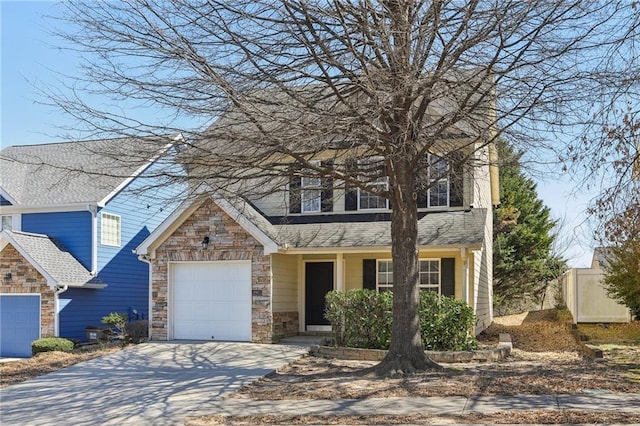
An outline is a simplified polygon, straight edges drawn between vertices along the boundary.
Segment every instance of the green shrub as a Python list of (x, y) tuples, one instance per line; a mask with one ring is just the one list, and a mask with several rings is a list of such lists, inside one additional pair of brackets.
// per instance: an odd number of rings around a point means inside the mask
[[(392, 321), (392, 292), (379, 293), (373, 290), (352, 290), (345, 292), (328, 292), (326, 299), (326, 309), (325, 316), (332, 325), (332, 337), (334, 345), (341, 346), (374, 349), (388, 349), (390, 344)], [(421, 291), (420, 308), (420, 326), (422, 339), (425, 350), (451, 351), (474, 349), (478, 343), (471, 333), (475, 320), (472, 308), (463, 302), (428, 291)]]
[(71, 340), (63, 338), (57, 337), (52, 337), (48, 338), (43, 338), (36, 340), (31, 343), (32, 355), (36, 355), (37, 353), (44, 352), (60, 351), (65, 352), (70, 352), (74, 349), (74, 344)]
[(476, 319), (473, 313), (473, 309), (463, 301), (440, 295), (430, 291), (420, 291), (420, 325), (422, 341), (425, 350), (440, 351), (457, 351), (474, 349), (477, 345), (477, 341), (471, 332)]
[(124, 313), (117, 313), (113, 312), (101, 319), (103, 324), (111, 326), (115, 335), (122, 340), (126, 340), (126, 326), (128, 319), (128, 315)]
[(392, 296), (390, 292), (379, 293), (371, 290), (352, 290), (345, 292), (339, 292), (333, 291), (328, 293), (326, 299), (326, 309), (325, 316), (330, 322), (332, 326), (332, 336), (335, 346), (343, 346), (376, 349), (385, 349), (389, 347), (390, 342), (392, 315)]

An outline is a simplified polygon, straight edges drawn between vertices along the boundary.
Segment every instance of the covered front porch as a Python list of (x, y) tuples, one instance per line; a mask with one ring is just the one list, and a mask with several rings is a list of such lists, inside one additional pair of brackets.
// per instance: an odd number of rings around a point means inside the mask
[[(324, 315), (326, 293), (333, 290), (344, 291), (363, 288), (381, 291), (391, 290), (393, 286), (391, 252), (389, 247), (368, 248), (335, 251), (329, 250), (298, 250), (294, 253), (275, 253), (271, 255), (272, 289), (272, 305), (274, 333), (277, 338), (292, 336), (295, 332), (299, 334), (330, 331), (330, 326)], [(419, 253), (420, 275), (420, 285), (422, 289), (457, 298), (464, 301), (475, 309), (480, 277), (476, 267), (476, 260), (482, 247), (468, 246), (466, 247), (421, 247)]]

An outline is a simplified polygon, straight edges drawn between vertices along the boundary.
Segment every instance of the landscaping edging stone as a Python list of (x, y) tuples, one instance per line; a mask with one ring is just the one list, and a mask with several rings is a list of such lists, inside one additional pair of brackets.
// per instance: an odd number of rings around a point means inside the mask
[(587, 338), (584, 334), (580, 332), (576, 324), (571, 324), (571, 330), (575, 338), (577, 343), (584, 354), (593, 360), (598, 361), (603, 360), (603, 353), (601, 349), (593, 345), (586, 343)]
[[(496, 348), (480, 350), (466, 351), (425, 351), (429, 358), (435, 362), (442, 363), (459, 363), (476, 361), (477, 362), (497, 361), (502, 360), (511, 354), (511, 339), (509, 335), (500, 335), (500, 342)], [(386, 350), (323, 346), (313, 346), (311, 350), (311, 355), (315, 356), (333, 358), (348, 360), (373, 361), (381, 361), (387, 354)]]

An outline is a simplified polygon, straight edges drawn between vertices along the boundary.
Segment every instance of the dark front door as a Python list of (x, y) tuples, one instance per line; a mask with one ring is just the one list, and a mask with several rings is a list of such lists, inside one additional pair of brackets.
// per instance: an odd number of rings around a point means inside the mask
[(306, 325), (329, 325), (329, 322), (324, 318), (325, 304), (325, 296), (329, 291), (333, 290), (334, 283), (333, 278), (333, 262), (311, 262), (306, 264), (305, 271), (305, 321)]

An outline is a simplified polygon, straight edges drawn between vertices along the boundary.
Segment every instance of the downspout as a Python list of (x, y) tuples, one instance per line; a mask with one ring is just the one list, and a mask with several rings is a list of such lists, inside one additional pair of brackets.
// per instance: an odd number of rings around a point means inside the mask
[(467, 248), (462, 246), (460, 249), (460, 253), (463, 263), (463, 268), (462, 297), (463, 301), (469, 306), (469, 264)]
[(91, 269), (90, 271), (91, 275), (96, 276), (97, 274), (97, 269), (98, 257), (97, 259), (98, 244), (97, 237), (98, 239), (97, 230), (98, 226), (97, 213), (97, 205), (90, 205), (86, 207), (90, 212), (92, 216), (92, 236), (91, 259)]
[(138, 255), (138, 260), (148, 264), (149, 268), (148, 277), (148, 311), (147, 315), (148, 323), (148, 339), (152, 341), (152, 311), (153, 313), (152, 307), (153, 303), (152, 294), (153, 294), (152, 289), (152, 265), (149, 259), (149, 255)]
[(57, 287), (54, 293), (54, 308), (55, 312), (54, 325), (54, 336), (59, 337), (59, 315), (60, 311), (59, 306), (59, 295), (67, 291), (69, 285), (65, 284)]

